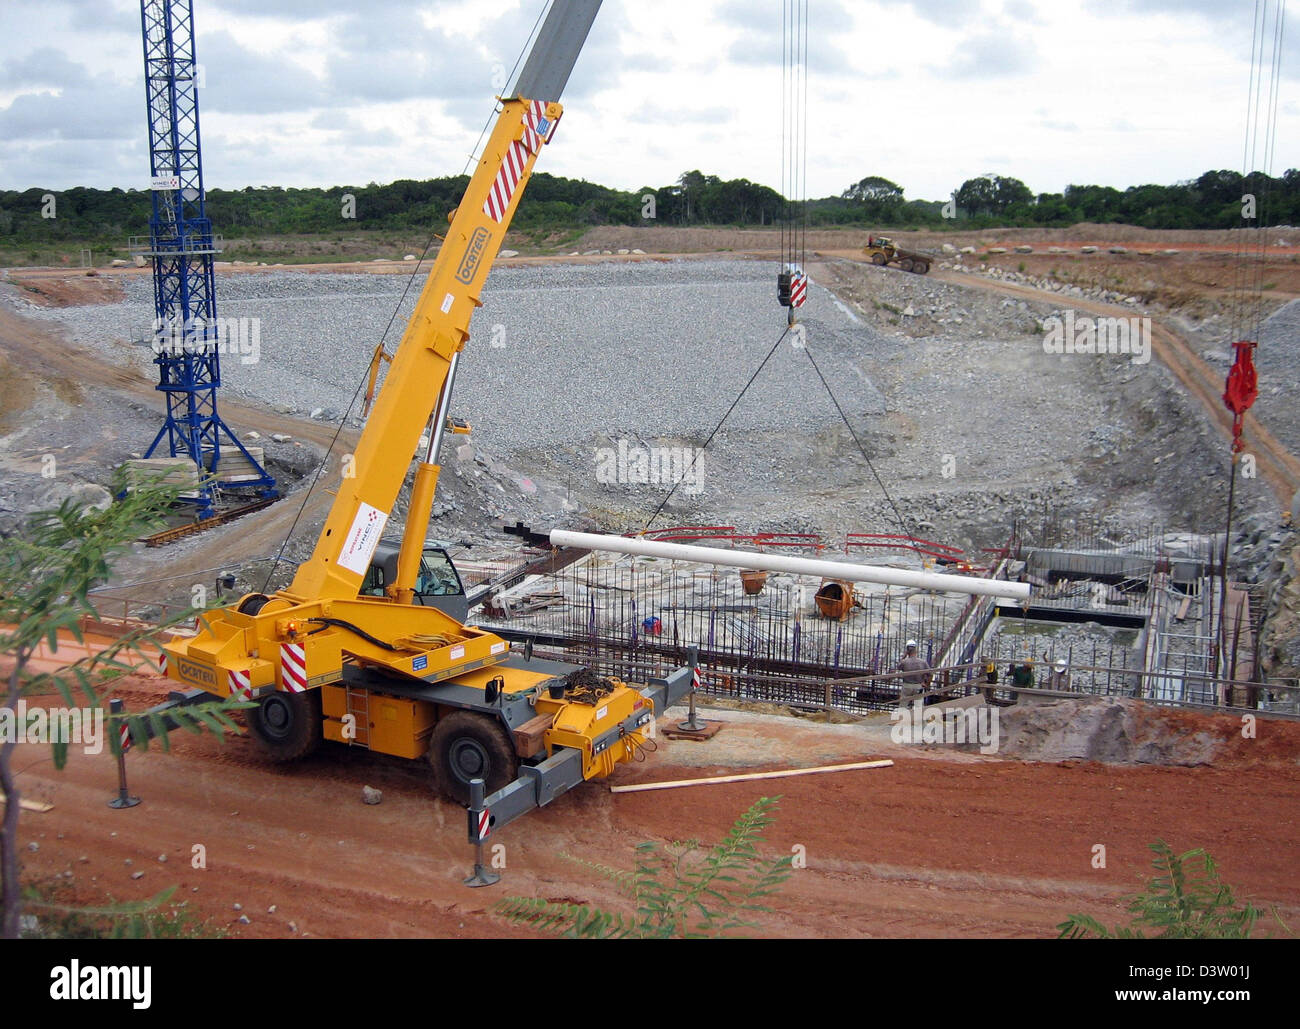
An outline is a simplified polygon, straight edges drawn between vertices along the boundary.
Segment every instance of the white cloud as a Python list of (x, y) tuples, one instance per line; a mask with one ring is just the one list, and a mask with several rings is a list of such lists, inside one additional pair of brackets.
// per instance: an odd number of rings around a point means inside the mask
[[(1072, 5), (1036, 0), (819, 0), (809, 4), (808, 193), (829, 196), (871, 173), (899, 182), (911, 198), (944, 198), (967, 177), (988, 171), (1017, 176), (1037, 192), (1057, 192), (1069, 183), (1131, 184), (1178, 181), (1218, 167), (1240, 167), (1251, 32), (1249, 9), (1203, 0), (1138, 0)], [(494, 74), (510, 69), (541, 9), (541, 0), (314, 0), (196, 0), (197, 48), (208, 81), (200, 95), (208, 184), (334, 185), (459, 173), (493, 104)], [(566, 117), (538, 169), (629, 189), (672, 182), (687, 168), (779, 186), (781, 155), (781, 4), (743, 0), (606, 0), (566, 92)], [(0, 15), (0, 187), (139, 186), (147, 173), (138, 3), (132, 0), (5, 0)], [(1300, 105), (1282, 90), (1274, 172), (1299, 164)]]
[(1004, 24), (962, 38), (947, 63), (932, 67), (933, 74), (940, 78), (963, 79), (984, 79), (1014, 77), (1024, 77), (1035, 69), (1039, 62), (1035, 47), (1028, 39), (1014, 35)]
[(260, 53), (243, 46), (230, 32), (220, 30), (202, 34), (195, 51), (203, 68), (203, 86), (199, 93), (200, 119), (209, 111), (255, 114), (283, 111), (303, 111), (328, 104), (331, 99), (326, 84), (299, 63), (292, 40), (266, 53)]

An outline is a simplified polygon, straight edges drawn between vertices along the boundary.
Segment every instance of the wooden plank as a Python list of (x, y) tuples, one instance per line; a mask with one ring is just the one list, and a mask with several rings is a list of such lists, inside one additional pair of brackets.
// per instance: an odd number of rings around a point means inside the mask
[(544, 734), (552, 726), (554, 719), (554, 714), (541, 714), (513, 729), (513, 740), (517, 755), (525, 758), (530, 757), (540, 752), (544, 746)]
[[(19, 804), (20, 810), (24, 810), (39, 813), (45, 813), (53, 809), (54, 804), (45, 802), (32, 800), (25, 798), (20, 798)], [(0, 803), (6, 803), (8, 798), (0, 793)]]
[(712, 784), (721, 784), (855, 770), (891, 767), (895, 763), (891, 760), (876, 760), (872, 761), (797, 769), (792, 769), (755, 773), (746, 773), (690, 780), (680, 780), (652, 783), (631, 784), (611, 787), (612, 793), (623, 793), (676, 788)]
[(161, 546), (188, 535), (196, 533), (217, 525), (224, 524), (243, 515), (265, 508), (276, 501), (279, 497), (263, 499), (219, 514), (203, 520), (160, 531), (150, 536), (140, 538), (139, 541), (150, 547)]
[(1185, 620), (1188, 613), (1192, 598), (1188, 596), (1183, 598), (1174, 617), (1176, 621), (1181, 622)]
[[(1230, 585), (1228, 591), (1229, 598), (1228, 621), (1225, 627), (1225, 644), (1229, 661), (1233, 666), (1230, 672), (1232, 679), (1254, 679), (1254, 638), (1251, 622), (1249, 593), (1246, 589)], [(1240, 701), (1244, 707), (1246, 698), (1242, 695)]]
[(668, 739), (701, 742), (706, 741), (716, 735), (722, 727), (723, 723), (719, 721), (705, 722), (701, 721), (702, 729), (696, 730), (686, 730), (672, 726), (665, 727), (661, 722), (657, 727), (659, 733)]

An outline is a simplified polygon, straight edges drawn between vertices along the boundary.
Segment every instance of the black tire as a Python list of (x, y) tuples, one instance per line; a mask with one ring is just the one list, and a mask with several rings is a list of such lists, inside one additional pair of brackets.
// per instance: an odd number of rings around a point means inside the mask
[(928, 273), (929, 267), (928, 263), (921, 261), (914, 261), (912, 268), (913, 272), (923, 275)]
[(249, 709), (246, 713), (248, 727), (261, 752), (272, 761), (283, 763), (298, 760), (309, 755), (317, 748), (322, 738), (322, 718), (320, 693), (317, 688), (303, 693), (275, 692), (263, 698), (257, 708)]
[(912, 271), (913, 267), (913, 261), (909, 258), (902, 258), (898, 263), (901, 270), (908, 272)]
[(886, 264), (886, 259), (884, 255), (880, 253), (873, 253), (871, 256), (871, 262), (878, 266), (882, 266)]
[(481, 778), (485, 781), (485, 795), (493, 793), (515, 779), (518, 771), (518, 759), (513, 746), (499, 722), (484, 715), (468, 711), (453, 711), (439, 720), (432, 735), (428, 757), (442, 792), (449, 798), (466, 807), (470, 800), (470, 779)]

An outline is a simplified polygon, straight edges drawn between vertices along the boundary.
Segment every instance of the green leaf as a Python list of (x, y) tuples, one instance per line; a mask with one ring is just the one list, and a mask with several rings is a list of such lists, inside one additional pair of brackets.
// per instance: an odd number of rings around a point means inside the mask
[(1237, 904), (1231, 887), (1220, 880), (1213, 857), (1200, 848), (1177, 854), (1161, 839), (1149, 846), (1154, 854), (1152, 865), (1156, 874), (1149, 880), (1146, 890), (1129, 898), (1126, 908), (1133, 917), (1131, 926), (1108, 928), (1087, 915), (1072, 915), (1058, 926), (1059, 938), (1144, 938), (1149, 928), (1160, 938), (1249, 938), (1259, 913), (1250, 903)]
[(652, 841), (636, 845), (634, 870), (625, 872), (566, 855), (575, 862), (600, 873), (632, 898), (632, 914), (604, 911), (588, 905), (573, 905), (526, 898), (510, 898), (497, 906), (496, 911), (514, 923), (527, 925), (538, 931), (575, 938), (705, 938), (758, 927), (748, 916), (770, 910), (753, 902), (757, 895), (773, 893), (790, 874), (792, 856), (764, 860), (761, 854), (762, 831), (772, 823), (777, 798), (762, 798), (741, 815), (721, 842), (702, 854), (697, 841), (673, 842), (661, 848)]
[(152, 897), (144, 900), (124, 902), (112, 905), (91, 907), (66, 905), (32, 898), (26, 899), (26, 905), (38, 909), (109, 917), (144, 913), (157, 908), (168, 902), (175, 893), (177, 887), (171, 886)]

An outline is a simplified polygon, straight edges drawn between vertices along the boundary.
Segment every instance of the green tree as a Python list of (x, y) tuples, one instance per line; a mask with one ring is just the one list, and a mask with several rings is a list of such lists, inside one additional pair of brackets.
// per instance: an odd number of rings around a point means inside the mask
[(987, 214), (994, 213), (996, 188), (992, 176), (983, 176), (965, 180), (954, 195), (957, 206), (969, 214)]
[(707, 220), (707, 216), (704, 212), (707, 208), (706, 191), (721, 181), (717, 176), (703, 174), (698, 169), (681, 174), (676, 184), (682, 198), (682, 219), (685, 224)]
[(880, 203), (885, 202), (902, 202), (904, 195), (902, 187), (880, 176), (867, 176), (847, 188), (841, 195), (845, 200)]
[(1230, 170), (1211, 170), (1204, 173), (1195, 180), (1195, 190), (1203, 206), (1202, 212), (1214, 211), (1228, 204), (1240, 205), (1242, 194), (1246, 191), (1241, 173)]
[[(1192, 180), (1165, 185), (1141, 184), (1122, 190), (1107, 186), (1071, 184), (1063, 193), (1033, 196), (1019, 179), (990, 174), (966, 181), (954, 196), (962, 212), (971, 219), (1028, 225), (1067, 225), (1074, 221), (1129, 222), (1157, 228), (1231, 228), (1241, 226), (1241, 195), (1251, 193), (1257, 197), (1259, 226), (1300, 223), (1300, 171), (1291, 168), (1276, 179), (1261, 172), (1209, 171)], [(215, 230), (231, 240), (241, 235), (319, 233), (361, 230), (426, 232), (440, 225), (461, 199), (467, 176), (446, 176), (432, 179), (322, 188), (245, 187), (233, 190), (209, 189), (206, 202)], [(724, 180), (696, 169), (683, 173), (675, 183), (630, 192), (536, 171), (516, 215), (518, 226), (536, 236), (596, 224), (641, 224), (641, 195), (654, 192), (659, 224), (771, 224), (785, 215), (787, 203), (776, 191), (746, 179)], [(28, 260), (49, 259), (49, 249), (92, 244), (94, 249), (120, 247), (125, 235), (147, 233), (150, 208), (149, 191), (76, 187), (58, 192), (58, 219), (41, 218), (43, 188), (0, 190), (0, 246), (40, 246)], [(810, 225), (882, 224), (899, 226), (940, 224), (942, 201), (906, 201), (901, 186), (882, 176), (870, 174), (837, 195), (808, 200), (805, 212)], [(356, 198), (356, 221), (341, 220), (341, 198), (347, 192)]]
[[(0, 793), (6, 798), (0, 836), (0, 899), (3, 903), (0, 938), (18, 938), (21, 904), (18, 851), (20, 790), (12, 768), (23, 727), (18, 725), (18, 702), (25, 697), (56, 694), (68, 707), (104, 711), (103, 680), (132, 672), (139, 659), (152, 660), (157, 652), (156, 637), (162, 626), (129, 632), (100, 652), (49, 670), (37, 670), (32, 661), (43, 642), (55, 648), (60, 630), (80, 641), (82, 618), (96, 616), (89, 591), (107, 579), (112, 561), (144, 533), (158, 529), (176, 497), (176, 490), (150, 486), (129, 492), (124, 499), (100, 511), (65, 501), (59, 508), (31, 514), (22, 529), (5, 539), (0, 551), (0, 668), (4, 668), (0, 714), (16, 731), (0, 740)], [(218, 734), (236, 728), (228, 712), (248, 705), (222, 701), (175, 708), (170, 714), (181, 727), (200, 733), (205, 728)], [(124, 718), (134, 743), (146, 748), (151, 725), (143, 715)], [(68, 740), (51, 740), (55, 768), (62, 768), (67, 757)], [(108, 741), (116, 752), (120, 721), (106, 718)], [(179, 614), (175, 621), (195, 617), (195, 610)], [(165, 750), (169, 741), (163, 732), (159, 741)]]
[(1078, 213), (1073, 209), (1062, 194), (1039, 194), (1034, 206), (1038, 224), (1048, 226), (1069, 226), (1079, 221)]
[(955, 198), (958, 207), (972, 214), (1002, 215), (1016, 205), (1031, 205), (1035, 196), (1021, 180), (995, 175), (985, 175), (966, 180), (957, 191)]
[(1113, 188), (1094, 185), (1067, 185), (1064, 194), (1064, 199), (1085, 221), (1103, 223), (1119, 220), (1119, 208), (1122, 197), (1120, 191)]

